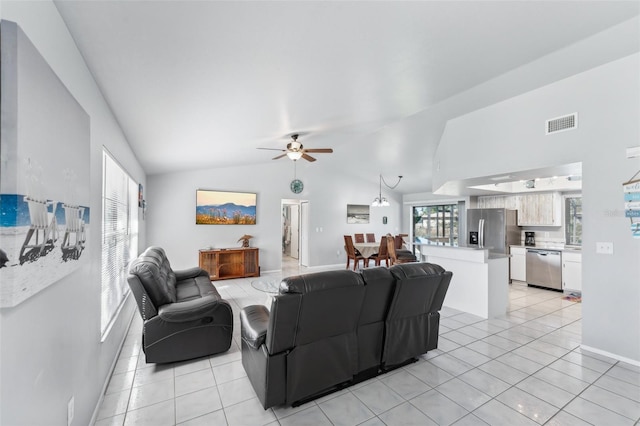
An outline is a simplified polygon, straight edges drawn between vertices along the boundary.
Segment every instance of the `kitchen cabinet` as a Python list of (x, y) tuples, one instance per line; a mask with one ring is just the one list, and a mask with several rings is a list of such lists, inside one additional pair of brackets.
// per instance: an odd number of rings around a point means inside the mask
[(510, 259), (510, 280), (526, 281), (526, 254), (527, 250), (523, 247), (511, 246), (510, 249), (511, 258)]
[(562, 226), (562, 210), (563, 206), (561, 194), (557, 192), (539, 193), (534, 193), (500, 196), (480, 196), (477, 200), (477, 208), (502, 208), (518, 210), (518, 226)]
[(562, 196), (557, 192), (550, 193), (541, 193), (521, 194), (517, 196), (518, 200), (518, 226), (562, 226)]
[(513, 210), (517, 210), (518, 208), (518, 196), (505, 196), (504, 204), (504, 208)]
[(517, 201), (517, 196), (511, 195), (506, 196), (482, 196), (478, 197), (477, 202), (477, 208), (503, 208), (515, 210), (518, 208)]
[(562, 275), (563, 291), (582, 291), (581, 257), (581, 253), (579, 252), (564, 251), (562, 254)]
[(506, 196), (481, 196), (483, 197), (478, 197), (477, 202), (477, 208), (505, 208), (505, 200)]

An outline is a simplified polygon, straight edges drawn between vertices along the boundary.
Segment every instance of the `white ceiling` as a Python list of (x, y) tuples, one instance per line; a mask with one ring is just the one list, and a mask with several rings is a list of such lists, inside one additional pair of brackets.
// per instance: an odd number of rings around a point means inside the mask
[[(445, 113), (437, 109), (445, 100), (518, 67), (638, 15), (638, 1), (526, 1), (441, 1), (387, 2), (296, 1), (84, 1), (58, 0), (54, 1), (139, 160), (149, 175), (195, 168), (223, 167), (269, 162), (278, 152), (255, 149), (259, 147), (284, 148), (291, 133), (301, 133), (300, 141), (307, 148), (334, 148), (334, 154), (318, 154), (316, 165), (343, 170), (377, 183), (379, 174), (406, 176), (396, 190), (403, 193), (431, 191), (431, 162), (444, 122), (457, 113), (450, 108)], [(563, 74), (555, 69), (550, 75)]]
[[(569, 164), (556, 165), (540, 169), (522, 170), (500, 175), (486, 176), (458, 181), (451, 181), (442, 186), (442, 190), (451, 193), (465, 193), (471, 195), (500, 195), (513, 193), (551, 191), (580, 191), (582, 187), (582, 163), (571, 163)], [(527, 181), (534, 181), (534, 188), (524, 186)]]

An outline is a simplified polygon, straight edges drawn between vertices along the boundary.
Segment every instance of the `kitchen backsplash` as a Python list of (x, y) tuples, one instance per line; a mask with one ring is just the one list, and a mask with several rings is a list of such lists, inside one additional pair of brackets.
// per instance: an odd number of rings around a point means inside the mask
[(540, 247), (559, 248), (563, 248), (565, 244), (564, 227), (559, 228), (533, 227), (522, 227), (521, 234), (521, 244), (524, 245), (525, 237), (525, 231), (531, 231), (535, 232), (535, 238), (536, 246)]

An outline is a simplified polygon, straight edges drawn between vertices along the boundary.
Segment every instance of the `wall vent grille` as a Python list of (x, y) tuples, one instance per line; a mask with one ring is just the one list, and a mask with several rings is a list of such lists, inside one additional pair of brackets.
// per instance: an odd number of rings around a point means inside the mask
[(552, 134), (564, 131), (576, 129), (577, 127), (577, 113), (567, 115), (547, 120), (546, 123), (546, 135)]

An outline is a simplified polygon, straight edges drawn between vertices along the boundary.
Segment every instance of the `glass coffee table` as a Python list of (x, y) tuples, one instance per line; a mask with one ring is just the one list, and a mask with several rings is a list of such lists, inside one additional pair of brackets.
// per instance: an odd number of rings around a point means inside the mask
[(265, 278), (267, 279), (261, 279), (252, 281), (251, 284), (253, 288), (259, 291), (267, 293), (271, 295), (275, 295), (279, 293), (279, 289), (280, 281), (275, 279), (271, 279)]
[(260, 278), (262, 279), (255, 280), (251, 282), (252, 287), (257, 290), (266, 293), (267, 297), (263, 304), (270, 310), (273, 300), (274, 296), (279, 295), (279, 290), (280, 280), (274, 279), (264, 278)]

